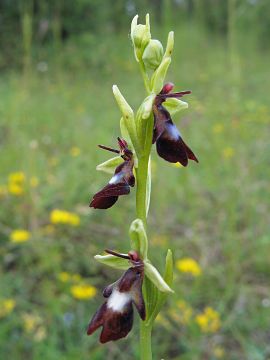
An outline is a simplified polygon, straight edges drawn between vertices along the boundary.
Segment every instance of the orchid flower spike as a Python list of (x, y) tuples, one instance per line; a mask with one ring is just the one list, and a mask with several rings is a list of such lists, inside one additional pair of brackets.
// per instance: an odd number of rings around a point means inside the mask
[(133, 173), (134, 161), (133, 155), (132, 151), (128, 149), (127, 141), (118, 137), (119, 150), (114, 149), (107, 147), (103, 145), (99, 145), (100, 148), (119, 154), (123, 158), (124, 162), (116, 167), (114, 175), (106, 186), (100, 191), (94, 195), (92, 200), (89, 207), (100, 209), (105, 209), (109, 208), (114, 205), (120, 195), (126, 195), (130, 193), (130, 187), (133, 187), (135, 184), (135, 178)]
[(145, 305), (142, 292), (142, 286), (144, 275), (144, 265), (137, 252), (131, 251), (127, 254), (122, 254), (109, 250), (105, 250), (109, 254), (129, 260), (132, 265), (118, 280), (104, 289), (103, 295), (106, 300), (97, 311), (91, 320), (88, 326), (87, 333), (89, 335), (93, 334), (98, 328), (102, 326), (102, 330), (100, 336), (100, 342), (104, 343), (117, 340), (126, 337), (132, 328), (133, 322), (133, 308), (132, 304), (134, 304), (142, 320), (145, 320)]
[(174, 86), (172, 83), (166, 83), (163, 87), (160, 93), (156, 97), (153, 105), (154, 121), (154, 126), (152, 144), (156, 143), (156, 147), (158, 155), (167, 161), (172, 163), (176, 163), (178, 162), (184, 166), (187, 166), (188, 162), (188, 159), (198, 162), (198, 159), (192, 151), (186, 144), (183, 140), (181, 135), (177, 128), (173, 122), (170, 114), (162, 104), (166, 101), (167, 98), (179, 98), (183, 96), (191, 93), (191, 91), (186, 91), (171, 93)]

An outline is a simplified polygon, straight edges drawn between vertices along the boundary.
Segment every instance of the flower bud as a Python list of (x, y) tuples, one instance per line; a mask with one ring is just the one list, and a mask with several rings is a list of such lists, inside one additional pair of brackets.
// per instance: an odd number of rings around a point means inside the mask
[(135, 57), (138, 62), (141, 58), (144, 50), (151, 38), (150, 28), (149, 15), (148, 13), (146, 16), (146, 23), (145, 25), (139, 24), (137, 24), (138, 16), (137, 14), (132, 21), (131, 26), (131, 38), (133, 43), (135, 56)]
[(155, 70), (160, 64), (162, 60), (164, 51), (163, 52), (163, 47), (160, 41), (158, 40), (153, 40), (151, 39), (145, 49), (142, 57), (144, 64), (148, 69)]
[(132, 247), (139, 252), (143, 259), (147, 259), (148, 245), (147, 237), (143, 223), (141, 219), (135, 219), (132, 223), (130, 227), (129, 233), (130, 235)]

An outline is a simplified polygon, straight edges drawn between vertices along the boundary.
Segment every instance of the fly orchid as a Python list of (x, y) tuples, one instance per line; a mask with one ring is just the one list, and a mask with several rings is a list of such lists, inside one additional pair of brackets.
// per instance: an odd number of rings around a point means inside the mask
[(102, 326), (102, 330), (100, 336), (100, 342), (104, 343), (117, 340), (126, 337), (132, 328), (133, 322), (133, 304), (134, 304), (142, 320), (144, 320), (146, 315), (145, 310), (145, 305), (142, 293), (142, 284), (144, 276), (144, 266), (143, 262), (136, 251), (130, 251), (127, 255), (118, 253), (107, 249), (106, 252), (112, 255), (129, 260), (132, 265), (118, 280), (104, 289), (103, 295), (106, 300), (97, 311), (88, 325), (87, 334), (90, 335)]
[(166, 83), (163, 87), (160, 93), (156, 97), (153, 105), (154, 121), (154, 126), (152, 144), (156, 143), (156, 147), (158, 155), (167, 161), (172, 163), (176, 163), (178, 162), (184, 166), (187, 166), (188, 162), (188, 159), (198, 162), (198, 159), (192, 151), (186, 144), (183, 140), (181, 135), (177, 128), (173, 122), (170, 114), (162, 104), (169, 98), (179, 98), (183, 96), (191, 93), (191, 91), (186, 91), (171, 93), (174, 86), (172, 83)]
[(135, 178), (133, 174), (133, 170), (134, 162), (133, 155), (132, 151), (128, 149), (127, 141), (118, 137), (119, 150), (114, 149), (107, 147), (103, 145), (99, 145), (100, 148), (119, 154), (125, 161), (115, 168), (114, 175), (106, 186), (100, 191), (94, 195), (92, 200), (89, 207), (100, 209), (105, 209), (109, 208), (114, 205), (120, 195), (126, 195), (130, 193), (130, 187), (133, 187), (135, 184)]
[[(133, 110), (117, 86), (113, 85), (112, 90), (121, 114), (120, 124), (121, 136), (129, 142), (130, 151), (125, 140), (118, 138), (119, 150), (112, 149), (99, 144), (100, 148), (116, 153), (117, 156), (98, 165), (97, 169), (114, 175), (106, 186), (93, 197), (89, 207), (101, 209), (107, 209), (114, 205), (119, 196), (128, 194), (135, 183), (133, 168), (136, 175), (136, 210), (137, 218), (131, 223), (129, 233), (132, 251), (127, 254), (121, 254), (106, 249), (107, 255), (96, 255), (95, 259), (102, 264), (125, 271), (118, 280), (104, 289), (103, 294), (105, 300), (91, 319), (87, 331), (88, 336), (92, 334), (101, 327), (100, 342), (105, 343), (126, 337), (133, 327), (133, 304), (137, 310), (141, 319), (140, 324), (140, 359), (145, 360), (152, 360), (151, 337), (154, 322), (169, 294), (173, 293), (172, 287), (173, 279), (173, 257), (172, 250), (168, 249), (165, 261), (165, 269), (163, 277), (150, 260), (147, 231), (147, 219), (151, 196), (151, 149), (154, 142), (160, 157), (172, 163), (180, 163), (184, 166), (188, 165), (188, 160), (198, 161), (196, 156), (186, 144), (170, 116), (187, 107), (186, 103), (180, 100), (183, 96), (191, 93), (190, 91), (172, 92), (174, 85), (170, 83), (164, 83), (171, 60), (174, 46), (174, 31), (169, 32), (166, 46), (163, 52), (163, 44), (151, 37), (149, 14), (147, 14), (145, 24), (138, 24), (138, 14), (132, 19), (131, 30), (131, 38), (134, 49), (135, 58), (139, 65), (147, 94), (137, 111)], [(145, 289), (142, 294), (142, 284)]]

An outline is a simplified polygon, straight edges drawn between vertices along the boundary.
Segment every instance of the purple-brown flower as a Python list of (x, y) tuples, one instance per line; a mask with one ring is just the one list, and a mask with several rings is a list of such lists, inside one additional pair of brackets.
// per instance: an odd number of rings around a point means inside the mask
[(142, 320), (145, 320), (145, 305), (142, 293), (142, 285), (144, 274), (144, 265), (136, 251), (130, 251), (128, 255), (120, 254), (110, 250), (105, 250), (110, 254), (130, 260), (132, 266), (122, 275), (120, 279), (105, 288), (102, 295), (107, 299), (101, 306), (95, 314), (88, 325), (87, 334), (90, 335), (102, 326), (102, 330), (100, 336), (100, 342), (104, 343), (117, 340), (126, 337), (132, 328), (133, 322), (133, 304), (134, 304)]
[(186, 91), (171, 93), (174, 85), (171, 83), (166, 83), (160, 93), (156, 96), (153, 107), (154, 119), (154, 126), (152, 144), (156, 143), (157, 152), (159, 156), (168, 161), (172, 163), (180, 162), (183, 166), (187, 166), (188, 162), (188, 159), (198, 162), (198, 159), (192, 151), (186, 144), (183, 140), (181, 135), (177, 128), (174, 124), (171, 118), (170, 114), (162, 104), (166, 101), (167, 98), (179, 98), (187, 94), (191, 94), (191, 91)]
[(118, 138), (119, 150), (114, 149), (101, 145), (99, 145), (100, 148), (119, 154), (124, 160), (124, 162), (118, 166), (115, 171), (114, 175), (106, 186), (100, 191), (94, 195), (92, 200), (90, 204), (90, 207), (101, 209), (105, 209), (109, 208), (114, 205), (120, 195), (126, 195), (130, 193), (130, 187), (133, 187), (135, 184), (135, 178), (133, 174), (133, 168), (134, 164), (133, 153), (128, 148), (126, 140)]

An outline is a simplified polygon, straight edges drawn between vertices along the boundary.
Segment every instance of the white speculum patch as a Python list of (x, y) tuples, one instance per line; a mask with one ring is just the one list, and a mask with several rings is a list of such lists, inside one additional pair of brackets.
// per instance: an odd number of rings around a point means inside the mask
[(167, 129), (170, 135), (174, 140), (178, 140), (178, 139), (180, 135), (178, 130), (174, 125), (168, 124), (168, 125)]
[(109, 184), (116, 184), (120, 179), (122, 177), (122, 173), (121, 172), (115, 175), (110, 179)]
[(131, 299), (131, 298), (128, 292), (119, 292), (119, 291), (115, 289), (110, 296), (108, 300), (107, 306), (111, 309), (116, 312), (121, 312), (124, 310), (125, 306)]

